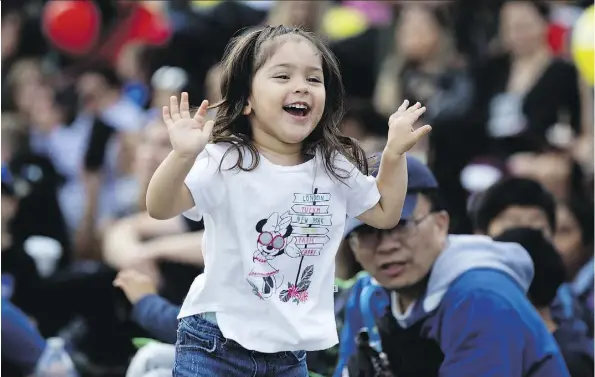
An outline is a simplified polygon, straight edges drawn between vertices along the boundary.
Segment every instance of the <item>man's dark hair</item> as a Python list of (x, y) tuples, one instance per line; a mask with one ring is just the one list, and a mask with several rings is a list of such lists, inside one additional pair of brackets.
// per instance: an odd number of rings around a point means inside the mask
[(471, 211), (471, 217), (474, 223), (474, 227), (485, 234), (491, 222), (500, 214), (508, 208), (513, 206), (534, 207), (538, 208), (544, 212), (547, 218), (551, 233), (555, 232), (556, 226), (556, 203), (552, 194), (548, 191), (538, 182), (527, 178), (506, 178), (495, 184), (478, 197)]
[(519, 244), (527, 250), (533, 262), (535, 271), (534, 277), (528, 291), (528, 296), (532, 303), (538, 308), (550, 305), (554, 299), (560, 286), (566, 279), (564, 266), (560, 256), (552, 243), (546, 239), (542, 231), (534, 229), (524, 228), (514, 228), (506, 231), (493, 240), (503, 242), (514, 242)]

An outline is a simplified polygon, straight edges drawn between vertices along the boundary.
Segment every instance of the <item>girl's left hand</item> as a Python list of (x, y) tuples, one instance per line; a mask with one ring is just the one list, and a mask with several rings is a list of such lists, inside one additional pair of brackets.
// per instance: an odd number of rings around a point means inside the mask
[(390, 116), (389, 121), (389, 129), (386, 150), (397, 155), (402, 155), (411, 149), (420, 139), (431, 131), (431, 126), (426, 125), (415, 130), (412, 126), (426, 110), (419, 102), (412, 106), (409, 106), (409, 101), (405, 100), (395, 113)]

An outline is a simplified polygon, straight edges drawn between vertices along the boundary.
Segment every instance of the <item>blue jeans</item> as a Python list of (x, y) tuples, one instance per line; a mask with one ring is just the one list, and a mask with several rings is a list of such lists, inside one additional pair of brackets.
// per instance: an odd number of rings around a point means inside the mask
[(198, 315), (182, 318), (178, 328), (173, 375), (175, 377), (212, 377), (216, 376), (235, 377), (308, 377), (305, 351), (269, 353), (263, 353), (246, 349), (236, 342), (223, 336), (212, 315)]

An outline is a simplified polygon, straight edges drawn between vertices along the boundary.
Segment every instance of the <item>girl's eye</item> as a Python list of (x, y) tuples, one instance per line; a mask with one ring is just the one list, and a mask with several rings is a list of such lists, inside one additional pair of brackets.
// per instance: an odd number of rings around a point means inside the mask
[(307, 80), (311, 82), (321, 83), (323, 81), (320, 78), (316, 77), (312, 77)]
[(280, 74), (282, 75), (278, 75), (273, 78), (279, 79), (283, 79), (284, 80), (289, 79), (289, 76), (284, 74)]

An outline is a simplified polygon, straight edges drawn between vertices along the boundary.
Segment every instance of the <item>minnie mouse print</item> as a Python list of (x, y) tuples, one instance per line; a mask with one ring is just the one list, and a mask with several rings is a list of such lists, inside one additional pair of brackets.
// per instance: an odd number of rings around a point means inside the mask
[(293, 237), (288, 241), (293, 231), (291, 223), (292, 219), (288, 212), (280, 216), (278, 213), (271, 214), (268, 218), (260, 220), (256, 225), (256, 230), (258, 234), (256, 249), (253, 255), (253, 266), (249, 276), (251, 280), (249, 280), (255, 294), (263, 299), (271, 297), (283, 281), (283, 276), (279, 274), (279, 270), (271, 264), (274, 259), (284, 254), (292, 258), (296, 258), (301, 257), (301, 253), (295, 245), (295, 240)]

